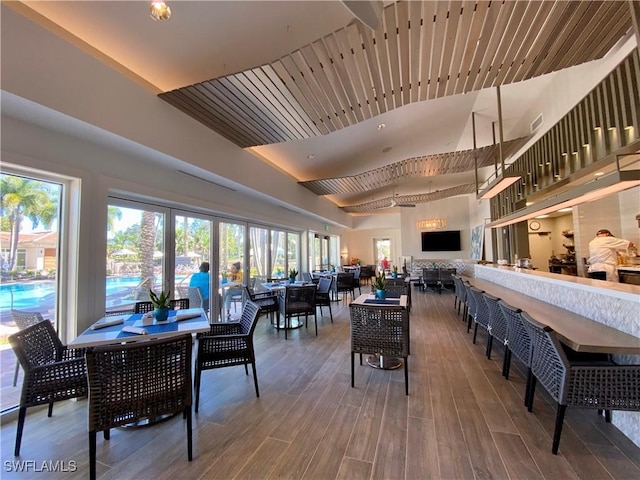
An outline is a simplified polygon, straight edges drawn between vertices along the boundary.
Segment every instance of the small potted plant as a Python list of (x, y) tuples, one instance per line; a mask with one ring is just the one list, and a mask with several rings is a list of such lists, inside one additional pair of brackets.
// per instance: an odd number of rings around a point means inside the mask
[(372, 283), (372, 287), (375, 291), (376, 297), (377, 298), (382, 300), (386, 298), (386, 286), (387, 282), (384, 273), (381, 273), (376, 275)]
[(296, 278), (298, 274), (298, 272), (295, 268), (291, 268), (289, 271), (289, 275), (288, 275), (290, 283), (294, 283)]
[(158, 321), (166, 321), (168, 318), (170, 307), (170, 291), (166, 292), (162, 291), (158, 296), (153, 290), (149, 289), (149, 298), (155, 309), (154, 312), (154, 318)]
[(397, 278), (398, 274), (398, 268), (397, 266), (393, 266), (392, 274), (392, 278)]

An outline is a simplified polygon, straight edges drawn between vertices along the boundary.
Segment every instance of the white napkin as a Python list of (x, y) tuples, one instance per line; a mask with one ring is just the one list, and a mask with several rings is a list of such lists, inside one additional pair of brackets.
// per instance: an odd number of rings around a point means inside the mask
[(178, 313), (177, 312), (175, 322), (183, 320), (196, 318), (200, 317), (200, 313)]
[(147, 334), (147, 330), (143, 328), (131, 326), (126, 326), (122, 328), (123, 333), (124, 332), (145, 335)]
[(101, 320), (97, 322), (90, 327), (90, 329), (95, 330), (107, 327), (124, 323), (124, 318), (122, 318), (114, 317), (113, 319), (109, 319)]

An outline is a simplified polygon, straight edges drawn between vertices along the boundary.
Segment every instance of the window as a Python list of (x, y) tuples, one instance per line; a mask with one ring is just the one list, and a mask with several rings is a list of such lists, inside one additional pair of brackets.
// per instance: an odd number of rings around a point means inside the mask
[[(40, 313), (44, 319), (51, 321), (58, 331), (60, 302), (59, 269), (60, 233), (61, 218), (66, 182), (43, 173), (37, 175), (9, 170), (0, 174), (0, 189), (2, 200), (0, 212), (0, 265), (2, 280), (0, 287), (0, 317), (7, 328), (7, 335), (18, 329), (11, 317), (11, 310)], [(10, 384), (2, 390), (0, 409), (5, 411), (18, 405), (23, 371), (19, 370), (16, 388)], [(8, 343), (2, 342), (0, 347), (3, 351), (3, 367), (11, 365), (10, 372), (14, 371), (15, 357)]]

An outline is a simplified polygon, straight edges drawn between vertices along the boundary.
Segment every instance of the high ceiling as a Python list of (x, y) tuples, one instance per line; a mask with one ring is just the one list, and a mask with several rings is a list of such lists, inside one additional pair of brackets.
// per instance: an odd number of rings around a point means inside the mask
[[(69, 33), (86, 46), (162, 98), (296, 179), (352, 212), (369, 212), (386, 206), (392, 195), (418, 203), (441, 197), (445, 190), (453, 195), (475, 191), (472, 116), (475, 112), (477, 148), (488, 147), (495, 143), (498, 114), (496, 86), (500, 85), (505, 142), (529, 136), (531, 124), (521, 121), (523, 112), (527, 112), (558, 70), (600, 58), (632, 28), (628, 2), (562, 1), (528, 2), (386, 2), (379, 27), (374, 31), (360, 23), (340, 1), (257, 1), (169, 2), (173, 12), (171, 20), (159, 23), (149, 18), (149, 1), (14, 2), (14, 8), (32, 17), (40, 15)], [(411, 175), (395, 166), (421, 163)], [(479, 164), (492, 165), (496, 148)], [(372, 207), (358, 210), (357, 204)], [(368, 176), (368, 182), (354, 181)]]

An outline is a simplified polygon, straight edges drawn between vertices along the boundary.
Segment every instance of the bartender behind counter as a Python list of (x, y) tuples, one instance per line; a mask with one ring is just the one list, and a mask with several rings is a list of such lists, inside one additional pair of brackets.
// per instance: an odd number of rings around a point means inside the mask
[(610, 231), (606, 229), (602, 229), (597, 232), (596, 236), (589, 244), (589, 268), (588, 272), (590, 278), (605, 280), (614, 282), (618, 282), (617, 265), (617, 251), (623, 252), (635, 245), (630, 241), (614, 237)]

